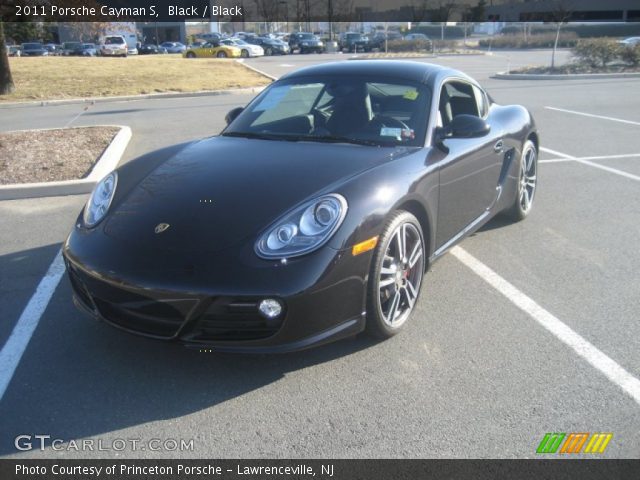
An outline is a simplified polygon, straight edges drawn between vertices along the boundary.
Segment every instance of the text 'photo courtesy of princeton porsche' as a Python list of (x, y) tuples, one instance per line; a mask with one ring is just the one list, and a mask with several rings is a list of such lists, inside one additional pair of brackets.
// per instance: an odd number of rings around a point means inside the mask
[(282, 77), (243, 108), (232, 109), (227, 115), (228, 125), (220, 135), (144, 155), (109, 174), (96, 186), (63, 249), (77, 307), (123, 330), (155, 338), (176, 340), (195, 348), (210, 346), (218, 350), (268, 352), (297, 350), (363, 332), (384, 338), (397, 334), (410, 319), (429, 265), (454, 245), (502, 211), (516, 221), (526, 218), (534, 204), (539, 143), (534, 120), (524, 107), (497, 105), (473, 79), (461, 72), (433, 65), (396, 61), (361, 61), (308, 67)]
[(0, 0), (0, 480), (639, 480), (640, 451), (640, 0), (73, 0)]

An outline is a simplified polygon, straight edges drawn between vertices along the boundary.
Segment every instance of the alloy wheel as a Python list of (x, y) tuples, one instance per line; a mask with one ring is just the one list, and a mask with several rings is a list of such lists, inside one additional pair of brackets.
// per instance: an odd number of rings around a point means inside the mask
[(391, 239), (384, 255), (378, 283), (380, 308), (385, 324), (394, 329), (399, 328), (408, 318), (416, 302), (424, 270), (424, 251), (422, 238), (417, 228), (412, 223), (401, 223), (392, 234)]
[(536, 190), (537, 174), (537, 156), (535, 148), (529, 145), (523, 156), (523, 163), (521, 171), (520, 180), (519, 202), (524, 213), (527, 213), (531, 209)]

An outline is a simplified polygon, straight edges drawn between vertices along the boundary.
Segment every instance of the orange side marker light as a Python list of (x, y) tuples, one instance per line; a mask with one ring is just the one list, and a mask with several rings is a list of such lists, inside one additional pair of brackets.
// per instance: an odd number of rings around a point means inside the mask
[(352, 256), (356, 256), (371, 250), (377, 246), (378, 240), (378, 236), (376, 236), (364, 241), (357, 244), (352, 247)]

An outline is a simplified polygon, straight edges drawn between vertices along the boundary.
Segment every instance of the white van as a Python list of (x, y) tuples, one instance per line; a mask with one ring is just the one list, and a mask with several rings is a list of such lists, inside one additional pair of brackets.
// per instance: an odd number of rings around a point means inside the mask
[(107, 35), (101, 39), (100, 46), (100, 55), (107, 56), (115, 56), (126, 57), (128, 53), (128, 46), (124, 36), (120, 35)]

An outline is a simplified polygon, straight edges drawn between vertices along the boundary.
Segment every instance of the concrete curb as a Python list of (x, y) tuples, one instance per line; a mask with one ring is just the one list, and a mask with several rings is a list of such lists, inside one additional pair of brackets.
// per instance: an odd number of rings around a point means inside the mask
[(358, 56), (352, 56), (347, 59), (350, 60), (407, 60), (428, 58), (451, 57), (481, 56), (485, 56), (487, 54), (483, 52), (471, 52), (467, 53), (443, 53), (435, 54), (414, 55), (392, 56), (370, 56), (366, 55)]
[[(216, 96), (220, 95), (251, 94), (260, 92), (266, 87), (262, 86), (235, 89), (187, 92), (173, 92), (124, 96), (98, 97), (67, 99), (35, 101), (0, 103), (0, 109), (5, 108), (14, 108), (40, 106), (48, 106), (91, 103), (101, 103), (157, 99), (165, 99), (195, 97)], [(267, 75), (261, 72), (256, 72), (265, 75)]]
[(473, 52), (449, 53), (442, 53), (435, 56), (437, 57), (457, 57), (478, 56), (488, 56), (487, 52), (475, 51)]
[(119, 126), (120, 130), (114, 137), (112, 141), (99, 158), (87, 178), (76, 180), (72, 180), (18, 184), (0, 185), (0, 200), (6, 200), (32, 198), (90, 193), (98, 181), (116, 168), (132, 136), (132, 132), (129, 126)]
[[(274, 81), (278, 80), (278, 77), (273, 76), (244, 62), (244, 60), (240, 59), (235, 61), (239, 63), (245, 67), (253, 71)], [(264, 89), (264, 87), (261, 88)]]
[(504, 72), (499, 72), (490, 77), (494, 79), (511, 80), (569, 80), (592, 79), (609, 79), (632, 78), (640, 77), (640, 72), (622, 73), (585, 74), (512, 74)]

